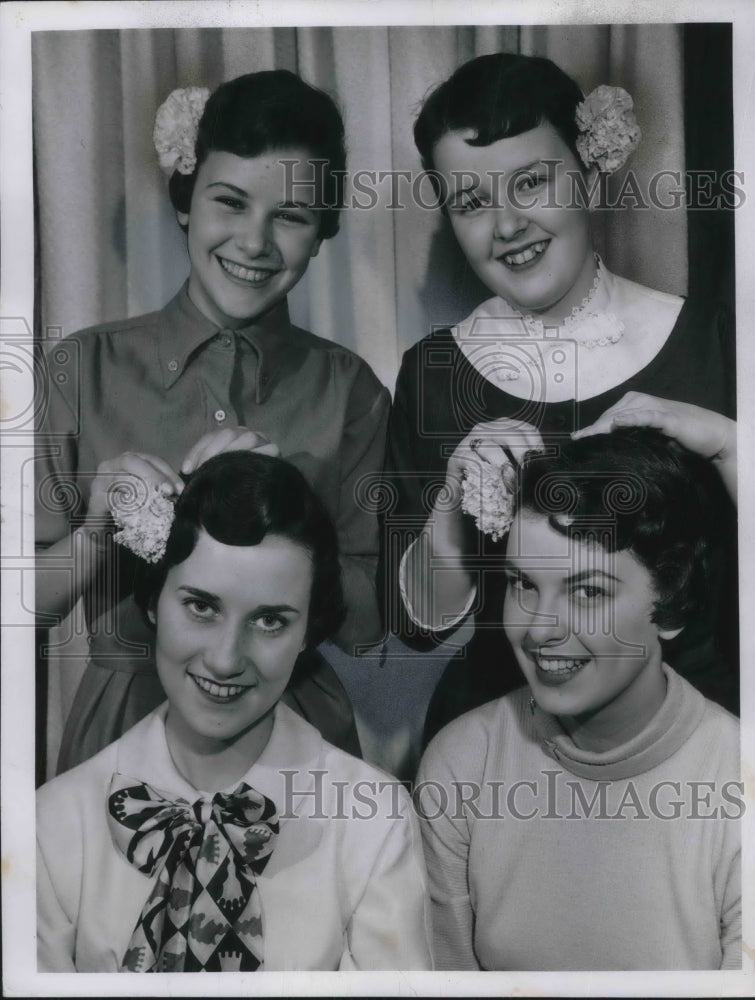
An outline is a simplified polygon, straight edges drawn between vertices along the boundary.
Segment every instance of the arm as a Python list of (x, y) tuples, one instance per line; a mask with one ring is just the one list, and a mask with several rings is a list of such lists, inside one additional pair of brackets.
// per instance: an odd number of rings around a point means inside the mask
[(338, 536), (344, 591), (347, 604), (347, 617), (336, 638), (339, 645), (349, 653), (357, 645), (369, 645), (380, 641), (382, 634), (375, 577), (378, 553), (378, 525), (372, 494), (383, 465), (386, 431), (390, 407), (390, 394), (377, 380), (368, 367), (363, 364), (351, 390), (339, 451), (340, 477), (337, 514), (335, 520)]
[(75, 927), (66, 914), (57, 896), (42, 850), (38, 842), (36, 879), (37, 883), (37, 964), (38, 972), (77, 972), (74, 962), (75, 934)]
[(384, 534), (384, 572), (393, 587), (393, 629), (401, 634), (412, 631), (401, 614), (395, 594), (400, 590), (407, 615), (415, 624), (436, 632), (458, 625), (471, 606), (476, 593), (468, 567), (468, 552), (476, 547), (472, 523), (462, 510), (462, 483), (466, 474), (473, 479), (484, 469), (498, 471), (508, 464), (509, 456), (518, 462), (526, 451), (543, 446), (539, 432), (529, 424), (504, 418), (475, 425), (457, 444), (424, 438), (418, 425), (422, 414), (430, 411), (424, 399), (419, 399), (415, 386), (422, 381), (406, 362), (399, 376), (390, 427), (386, 478), (395, 499), (393, 517), (401, 541), (393, 546)]
[(425, 869), (419, 831), (408, 795), (401, 787), (399, 802), (399, 814), (387, 820), (389, 827), (380, 845), (363, 892), (353, 912), (346, 929), (346, 948), (338, 970), (424, 970), (432, 968), (429, 918)]
[(438, 788), (452, 789), (451, 774), (439, 752), (437, 741), (430, 746), (423, 759), (415, 788), (429, 882), (433, 936), (433, 955), (436, 969), (476, 971), (481, 968), (474, 951), (474, 932), (475, 916), (469, 892), (469, 859), (471, 836), (465, 817), (449, 813), (448, 804), (451, 797), (446, 798)]
[[(114, 525), (110, 512), (110, 497), (113, 491), (122, 491), (129, 495), (147, 498), (155, 485), (165, 484), (171, 494), (179, 494), (183, 488), (183, 482), (165, 461), (157, 457), (133, 452), (125, 453), (100, 463), (94, 476), (89, 476), (86, 512), (82, 523), (69, 535), (38, 551), (36, 559), (36, 591), (37, 613), (45, 624), (50, 624), (68, 613), (81, 595), (92, 583), (105, 560), (112, 557), (111, 547)], [(69, 476), (67, 480), (78, 494), (80, 477)], [(60, 485), (64, 488), (65, 479)]]
[(736, 839), (736, 843), (728, 870), (721, 908), (720, 932), (722, 956), (721, 969), (742, 969), (742, 886), (741, 853), (739, 846), (741, 831), (739, 822), (732, 820), (724, 820), (727, 825), (726, 834), (730, 840)]

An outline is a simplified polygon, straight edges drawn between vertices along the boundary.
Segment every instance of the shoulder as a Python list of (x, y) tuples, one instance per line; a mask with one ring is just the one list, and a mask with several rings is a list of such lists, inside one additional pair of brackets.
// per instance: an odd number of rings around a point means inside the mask
[(703, 715), (695, 734), (696, 739), (704, 745), (706, 754), (715, 758), (722, 763), (739, 767), (740, 745), (740, 723), (737, 718), (721, 706), (705, 698), (705, 703)]
[(328, 365), (335, 377), (341, 377), (359, 384), (360, 392), (370, 392), (374, 395), (381, 395), (388, 392), (376, 376), (368, 362), (347, 347), (297, 326), (291, 325), (291, 331), (299, 347), (308, 357), (309, 363), (319, 358), (324, 363)]
[(155, 734), (164, 706), (160, 706), (126, 732), (117, 740), (107, 746), (94, 756), (73, 768), (57, 776), (39, 788), (37, 792), (37, 803), (38, 815), (45, 815), (63, 808), (67, 816), (88, 811), (93, 805), (99, 810), (113, 774), (121, 768), (125, 755), (127, 759), (150, 756), (155, 748)]
[(62, 846), (69, 836), (79, 836), (76, 832), (87, 827), (91, 816), (103, 813), (102, 805), (108, 784), (116, 768), (118, 748), (117, 742), (105, 748), (95, 756), (72, 769), (61, 774), (45, 784), (37, 791), (36, 799), (37, 809), (37, 834), (39, 842)]
[(402, 359), (402, 367), (415, 367), (419, 364), (431, 353), (437, 349), (457, 351), (451, 327), (437, 328), (416, 342), (404, 352)]
[(283, 703), (277, 705), (274, 735), (265, 754), (265, 764), (284, 776), (281, 795), (288, 812), (293, 799), (301, 795), (294, 809), (301, 819), (306, 812), (314, 819), (334, 818), (347, 819), (354, 818), (391, 821), (405, 820), (410, 812), (410, 800), (406, 790), (398, 779), (386, 772), (337, 748), (324, 740), (319, 731)]
[(421, 762), (420, 775), (425, 780), (432, 779), (435, 773), (451, 774), (464, 779), (479, 777), (487, 770), (496, 767), (496, 762), (505, 754), (507, 745), (513, 740), (534, 739), (534, 728), (529, 711), (529, 688), (523, 687), (503, 697), (467, 712), (442, 729), (429, 744)]
[(672, 677), (679, 689), (681, 696), (679, 700), (679, 718), (688, 716), (697, 720), (689, 737), (680, 749), (680, 758), (695, 762), (699, 777), (703, 774), (731, 779), (738, 778), (740, 771), (740, 724), (738, 719), (724, 708), (706, 698), (683, 677), (668, 668), (670, 681)]
[(83, 329), (65, 338), (64, 343), (71, 342), (77, 342), (85, 348), (90, 348), (102, 340), (116, 336), (129, 336), (150, 335), (164, 322), (164, 310), (158, 310), (137, 316), (95, 325)]

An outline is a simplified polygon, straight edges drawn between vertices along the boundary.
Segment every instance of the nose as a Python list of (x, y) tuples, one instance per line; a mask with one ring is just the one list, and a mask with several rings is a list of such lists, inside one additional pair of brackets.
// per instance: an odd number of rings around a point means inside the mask
[(503, 199), (495, 209), (495, 227), (494, 234), (496, 238), (509, 241), (527, 228), (528, 221), (520, 209)]
[(565, 640), (569, 632), (568, 609), (566, 605), (559, 601), (549, 601), (541, 598), (535, 605), (528, 608), (531, 617), (527, 627), (527, 636), (530, 644), (537, 647), (558, 645)]
[(203, 662), (211, 677), (219, 681), (235, 677), (243, 673), (249, 663), (249, 657), (246, 648), (246, 639), (243, 624), (236, 624), (232, 622), (226, 622), (216, 626), (207, 638), (203, 653)]
[(240, 218), (235, 237), (235, 241), (240, 250), (249, 257), (267, 256), (270, 252), (272, 241), (271, 229), (268, 220), (250, 213)]

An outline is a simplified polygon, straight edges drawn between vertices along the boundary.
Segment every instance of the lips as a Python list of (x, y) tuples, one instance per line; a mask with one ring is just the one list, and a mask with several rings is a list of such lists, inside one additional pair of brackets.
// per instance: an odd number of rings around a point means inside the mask
[(266, 283), (268, 281), (278, 273), (278, 269), (260, 268), (250, 268), (239, 264), (221, 257), (217, 257), (218, 262), (225, 273), (235, 280), (244, 284), (256, 286)]
[(518, 268), (530, 264), (541, 256), (548, 247), (550, 240), (543, 240), (529, 245), (515, 252), (506, 253), (498, 258), (508, 267), (513, 268)]
[(249, 686), (221, 684), (197, 675), (191, 674), (189, 675), (202, 693), (213, 700), (220, 702), (226, 702), (234, 700), (238, 698), (245, 692), (249, 690)]
[(580, 672), (589, 661), (589, 658), (561, 657), (534, 655), (534, 659), (538, 678), (542, 683), (550, 685), (558, 685), (566, 682)]

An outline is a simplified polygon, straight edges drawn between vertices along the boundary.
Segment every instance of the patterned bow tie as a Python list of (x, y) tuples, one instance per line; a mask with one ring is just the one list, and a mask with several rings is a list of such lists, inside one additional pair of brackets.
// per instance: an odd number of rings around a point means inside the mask
[(116, 773), (112, 779), (108, 801), (108, 821), (114, 842), (130, 863), (150, 877), (157, 872), (157, 880), (137, 922), (119, 971), (141, 972), (256, 971), (263, 966), (262, 915), (256, 877), (264, 868), (272, 854), (279, 827), (275, 803), (242, 782), (232, 794), (216, 793), (212, 800), (200, 799), (192, 804), (182, 798), (172, 802), (146, 784)]

